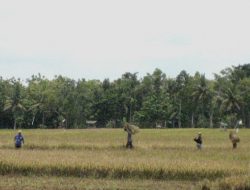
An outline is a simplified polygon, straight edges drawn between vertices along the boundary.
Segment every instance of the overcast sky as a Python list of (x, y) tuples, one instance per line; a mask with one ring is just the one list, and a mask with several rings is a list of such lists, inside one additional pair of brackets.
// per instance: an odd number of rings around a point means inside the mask
[(28, 78), (33, 74), (40, 73), (49, 78), (59, 74), (76, 79), (82, 78), (103, 80), (105, 78), (116, 79), (126, 72), (138, 72), (140, 77), (153, 72), (155, 68), (159, 68), (170, 77), (175, 77), (182, 69), (193, 75), (197, 71), (205, 73), (208, 78), (213, 78), (213, 73), (218, 73), (224, 68), (239, 64), (250, 63), (250, 0), (163, 0), (57, 0), (0, 0), (0, 76), (7, 78), (13, 77), (24, 79)]

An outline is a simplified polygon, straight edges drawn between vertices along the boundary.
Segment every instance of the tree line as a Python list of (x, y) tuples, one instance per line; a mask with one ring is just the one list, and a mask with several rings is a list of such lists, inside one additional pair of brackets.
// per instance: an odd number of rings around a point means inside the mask
[(134, 123), (141, 127), (154, 127), (158, 126), (171, 128), (190, 127), (219, 127), (220, 123), (227, 123), (229, 127), (234, 127), (240, 119), (245, 127), (250, 127), (250, 64), (245, 64), (224, 69), (219, 74), (215, 74), (213, 80), (206, 79), (205, 75), (197, 72), (192, 76), (185, 71), (181, 71), (175, 78), (168, 78), (165, 73), (159, 69), (155, 69), (154, 71), (139, 79), (136, 73), (125, 73), (118, 79), (111, 81), (107, 78), (102, 81), (98, 80), (87, 80), (83, 79), (75, 80), (61, 76), (56, 76), (50, 80), (40, 74), (34, 75), (23, 84), (19, 79), (13, 78), (5, 80), (0, 76), (0, 128), (56, 128), (60, 127), (71, 128), (85, 128), (87, 120), (97, 121), (97, 127), (120, 127), (123, 121)]

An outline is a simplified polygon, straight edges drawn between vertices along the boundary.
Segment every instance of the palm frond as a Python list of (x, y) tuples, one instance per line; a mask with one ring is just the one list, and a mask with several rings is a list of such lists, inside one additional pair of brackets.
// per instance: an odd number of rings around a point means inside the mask
[(7, 111), (11, 109), (12, 108), (12, 104), (6, 104), (4, 107), (4, 111)]

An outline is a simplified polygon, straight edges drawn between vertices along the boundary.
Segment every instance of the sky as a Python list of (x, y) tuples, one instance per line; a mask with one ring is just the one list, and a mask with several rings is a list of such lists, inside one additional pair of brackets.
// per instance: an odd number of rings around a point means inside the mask
[(241, 64), (250, 63), (250, 27), (249, 23), (250, 15), (250, 0), (244, 0), (187, 0), (63, 0), (0, 0), (0, 76), (7, 78), (14, 77), (24, 79), (30, 78), (34, 74), (40, 73), (48, 78), (52, 78), (56, 75), (61, 75), (78, 80), (84, 78), (88, 80), (95, 79), (102, 80), (106, 78), (114, 80), (120, 77), (125, 72), (138, 73), (139, 78), (153, 72), (155, 68), (159, 68), (169, 77), (176, 77), (183, 69), (192, 75), (197, 71), (212, 79), (214, 73), (218, 73), (223, 69)]

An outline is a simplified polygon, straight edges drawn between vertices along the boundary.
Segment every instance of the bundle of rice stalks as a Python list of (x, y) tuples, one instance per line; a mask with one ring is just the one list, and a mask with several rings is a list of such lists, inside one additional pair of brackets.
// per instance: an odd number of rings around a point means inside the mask
[(131, 124), (126, 123), (124, 126), (124, 130), (127, 131), (129, 130), (132, 134), (135, 134), (139, 132), (139, 127)]
[(236, 133), (231, 131), (229, 135), (230, 140), (234, 143), (236, 143), (240, 142), (240, 138), (236, 135)]

